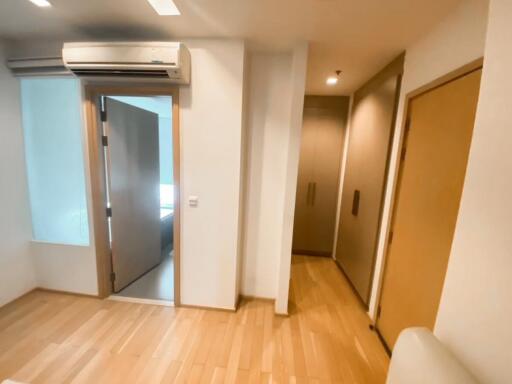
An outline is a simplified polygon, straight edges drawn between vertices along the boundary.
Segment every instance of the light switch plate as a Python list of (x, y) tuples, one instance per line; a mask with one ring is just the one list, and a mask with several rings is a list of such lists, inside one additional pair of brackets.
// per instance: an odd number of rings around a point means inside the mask
[(196, 196), (190, 195), (188, 201), (189, 199), (189, 206), (192, 207), (197, 207), (198, 205), (198, 196)]

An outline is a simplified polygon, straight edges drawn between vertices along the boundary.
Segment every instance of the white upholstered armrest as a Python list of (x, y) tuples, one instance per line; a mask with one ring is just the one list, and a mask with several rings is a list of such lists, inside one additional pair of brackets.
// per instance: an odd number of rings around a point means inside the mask
[(388, 373), (387, 384), (477, 384), (477, 382), (455, 357), (451, 352), (447, 350), (439, 340), (426, 328), (410, 328), (402, 331), (395, 345)]

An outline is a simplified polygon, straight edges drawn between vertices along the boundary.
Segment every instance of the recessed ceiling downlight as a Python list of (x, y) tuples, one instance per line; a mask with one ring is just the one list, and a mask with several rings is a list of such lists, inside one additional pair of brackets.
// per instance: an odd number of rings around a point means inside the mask
[(342, 71), (340, 70), (336, 70), (335, 72), (336, 76), (329, 76), (326, 81), (326, 84), (330, 86), (336, 85), (338, 82), (340, 75)]
[(179, 10), (173, 1), (174, 0), (147, 0), (150, 4), (159, 15), (164, 16), (172, 16), (179, 15), (181, 14)]
[(47, 0), (28, 0), (31, 2), (36, 5), (40, 7), (51, 7), (51, 5), (49, 1)]

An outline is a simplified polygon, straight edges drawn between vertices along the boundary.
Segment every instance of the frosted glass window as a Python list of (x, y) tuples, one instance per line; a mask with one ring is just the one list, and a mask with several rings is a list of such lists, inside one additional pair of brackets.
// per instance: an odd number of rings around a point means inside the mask
[(84, 162), (81, 133), (82, 122), (81, 117), (81, 108), (80, 85), (78, 80), (69, 78), (23, 78), (21, 82), (21, 99), (27, 173), (32, 218), (33, 240), (67, 244), (89, 245), (89, 230), (87, 214)]

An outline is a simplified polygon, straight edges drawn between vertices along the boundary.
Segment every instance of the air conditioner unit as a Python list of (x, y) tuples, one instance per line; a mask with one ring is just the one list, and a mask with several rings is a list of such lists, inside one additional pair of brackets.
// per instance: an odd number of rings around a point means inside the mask
[(118, 78), (124, 78), (165, 81), (187, 85), (190, 81), (190, 55), (187, 49), (183, 44), (175, 42), (81, 42), (79, 43), (64, 43), (62, 54), (64, 64), (71, 72), (80, 77), (109, 79)]

